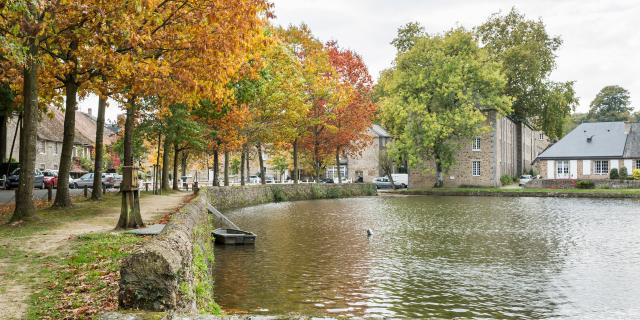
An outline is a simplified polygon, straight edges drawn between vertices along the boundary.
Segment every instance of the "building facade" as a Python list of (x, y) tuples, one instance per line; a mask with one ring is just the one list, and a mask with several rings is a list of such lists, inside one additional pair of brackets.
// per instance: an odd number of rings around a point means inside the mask
[[(500, 115), (496, 111), (491, 110), (486, 112), (486, 125), (490, 130), (478, 136), (458, 143), (458, 150), (455, 157), (456, 161), (450, 169), (444, 173), (444, 186), (488, 186), (493, 187), (500, 186), (500, 176), (507, 175), (514, 177), (533, 169), (532, 161), (550, 144), (549, 139), (541, 132), (534, 130), (529, 126)], [(434, 161), (425, 161), (410, 169), (409, 182), (411, 186), (424, 188), (434, 186), (436, 182), (435, 165)]]
[[(62, 111), (55, 109), (42, 117), (38, 124), (36, 142), (36, 168), (42, 170), (49, 169), (58, 170), (61, 156), (64, 128), (64, 115)], [(78, 175), (87, 171), (81, 168), (81, 159), (93, 160), (95, 144), (95, 135), (97, 123), (95, 118), (91, 114), (77, 111), (76, 116), (75, 138), (72, 153), (72, 166), (71, 171), (72, 175)], [(12, 159), (19, 162), (20, 134), (20, 129), (15, 130), (18, 123), (18, 117), (7, 118), (6, 127), (7, 133), (5, 147), (5, 161)], [(104, 135), (104, 142), (106, 146), (110, 146), (117, 138), (115, 133), (110, 128), (105, 128)], [(114, 165), (119, 165), (119, 159), (111, 159), (110, 163)], [(16, 136), (14, 143), (14, 135)]]
[(539, 167), (542, 179), (586, 179), (591, 180), (608, 179), (611, 169), (625, 170), (628, 175), (632, 174), (633, 169), (640, 169), (640, 124), (636, 123), (612, 122), (601, 122), (597, 123), (584, 123), (580, 125), (551, 147), (537, 157), (535, 164)]

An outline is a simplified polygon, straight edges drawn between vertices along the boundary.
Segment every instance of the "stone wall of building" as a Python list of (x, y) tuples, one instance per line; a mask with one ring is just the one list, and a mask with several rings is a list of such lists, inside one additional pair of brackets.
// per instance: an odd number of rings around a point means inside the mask
[[(456, 162), (444, 176), (445, 186), (455, 187), (460, 186), (489, 186), (494, 187), (500, 185), (500, 176), (506, 174), (515, 176), (516, 170), (517, 152), (516, 125), (506, 117), (499, 117), (496, 112), (488, 112), (486, 125), (492, 129), (480, 136), (480, 150), (473, 150), (473, 138), (459, 142), (459, 150), (456, 154)], [(409, 177), (411, 188), (425, 188), (432, 187), (435, 183), (435, 165), (433, 161), (427, 161), (411, 168)], [(480, 161), (480, 176), (473, 176), (473, 161)]]
[(355, 182), (360, 174), (364, 182), (371, 183), (373, 179), (382, 175), (379, 164), (380, 151), (386, 146), (380, 144), (386, 144), (386, 138), (380, 138), (375, 136), (371, 136), (371, 142), (359, 155), (353, 156), (349, 156), (347, 159), (347, 174), (348, 178)]
[[(596, 174), (594, 170), (594, 165), (596, 160), (569, 160), (570, 172), (567, 179), (578, 179), (601, 180), (609, 178), (609, 174)], [(542, 179), (560, 179), (557, 175), (557, 160), (541, 160), (536, 163), (540, 175)], [(609, 164), (609, 171), (614, 168), (619, 170), (623, 167), (627, 168), (627, 172), (630, 176), (634, 168), (635, 170), (636, 160), (611, 159), (613, 160), (607, 160)], [(551, 171), (548, 170), (551, 165)], [(602, 161), (599, 158), (598, 161)]]

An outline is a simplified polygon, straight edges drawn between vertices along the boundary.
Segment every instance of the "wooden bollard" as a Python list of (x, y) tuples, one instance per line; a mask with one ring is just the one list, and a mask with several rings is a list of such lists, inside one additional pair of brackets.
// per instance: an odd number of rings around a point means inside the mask
[(102, 191), (103, 195), (106, 194), (106, 193), (107, 189), (106, 191), (107, 187), (105, 186), (103, 186)]
[(85, 198), (88, 197), (88, 186), (85, 185), (83, 191), (84, 196)]
[(52, 185), (49, 185), (47, 188), (47, 196), (48, 202), (51, 202), (53, 198), (52, 187)]

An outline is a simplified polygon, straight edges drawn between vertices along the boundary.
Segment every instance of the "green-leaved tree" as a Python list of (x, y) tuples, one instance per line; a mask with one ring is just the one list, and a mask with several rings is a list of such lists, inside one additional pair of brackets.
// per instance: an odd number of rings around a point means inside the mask
[(378, 85), (377, 94), (381, 108), (381, 117), (384, 124), (392, 133), (396, 139), (392, 153), (404, 155), (413, 164), (426, 159), (434, 161), (437, 180), (436, 186), (440, 187), (444, 185), (443, 173), (447, 171), (455, 161), (455, 155), (459, 143), (479, 134), (486, 130), (484, 110), (492, 109), (501, 114), (508, 114), (511, 110), (511, 99), (504, 94), (506, 79), (501, 70), (500, 64), (492, 60), (487, 51), (479, 46), (472, 32), (459, 28), (437, 36), (421, 36), (407, 52), (399, 52), (393, 68), (383, 72)]
[(602, 122), (621, 121), (628, 121), (632, 119), (632, 114), (633, 108), (631, 107), (630, 94), (626, 89), (616, 85), (603, 87), (591, 103), (589, 112), (587, 118), (588, 121), (598, 121)]

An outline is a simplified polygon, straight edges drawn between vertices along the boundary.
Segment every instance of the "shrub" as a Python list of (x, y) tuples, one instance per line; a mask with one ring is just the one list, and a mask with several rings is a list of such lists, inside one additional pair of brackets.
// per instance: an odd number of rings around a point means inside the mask
[(628, 177), (628, 171), (626, 167), (624, 166), (620, 168), (619, 173), (619, 178), (622, 179), (627, 179)]
[(632, 172), (632, 176), (634, 180), (640, 180), (640, 169), (634, 169)]
[(513, 182), (513, 178), (511, 176), (507, 175), (504, 175), (500, 177), (500, 181), (503, 186), (509, 185)]
[(283, 202), (288, 200), (286, 194), (282, 189), (283, 188), (273, 186), (271, 189), (273, 197), (273, 201), (277, 203), (278, 202)]
[(580, 180), (576, 182), (576, 188), (581, 189), (594, 189), (595, 187), (595, 185), (593, 181), (587, 180)]
[(610, 179), (619, 179), (620, 175), (619, 177), (619, 172), (617, 168), (612, 168), (614, 169), (611, 169), (609, 176)]
[(326, 196), (327, 198), (332, 199), (340, 198), (342, 195), (341, 189), (340, 189), (337, 187), (330, 187), (326, 192)]

